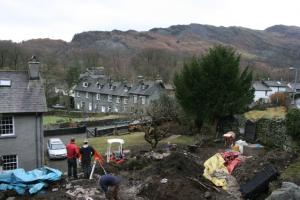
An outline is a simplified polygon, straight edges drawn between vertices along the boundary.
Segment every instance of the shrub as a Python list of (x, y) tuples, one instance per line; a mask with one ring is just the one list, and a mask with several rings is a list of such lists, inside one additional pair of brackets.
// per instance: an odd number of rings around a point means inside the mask
[(287, 114), (286, 117), (286, 123), (287, 133), (295, 139), (300, 139), (300, 110), (298, 109), (290, 109)]
[(285, 106), (286, 108), (288, 101), (287, 103), (288, 95), (289, 94), (282, 92), (278, 92), (273, 94), (270, 96), (271, 103), (274, 105), (281, 106)]

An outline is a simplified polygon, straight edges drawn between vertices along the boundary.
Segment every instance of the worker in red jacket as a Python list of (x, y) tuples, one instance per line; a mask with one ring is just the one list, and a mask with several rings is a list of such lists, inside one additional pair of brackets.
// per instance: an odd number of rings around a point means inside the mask
[(75, 138), (71, 138), (70, 142), (66, 147), (67, 151), (67, 155), (68, 173), (68, 177), (71, 177), (73, 174), (74, 179), (77, 179), (77, 159), (79, 156), (79, 148), (75, 143)]

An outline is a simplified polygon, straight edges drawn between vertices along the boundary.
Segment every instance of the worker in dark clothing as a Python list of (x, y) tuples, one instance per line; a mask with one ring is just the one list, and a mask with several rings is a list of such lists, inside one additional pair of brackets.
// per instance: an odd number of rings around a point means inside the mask
[(106, 175), (101, 176), (99, 182), (100, 186), (105, 193), (106, 198), (108, 199), (119, 200), (118, 194), (119, 190), (119, 186), (121, 181), (121, 178), (120, 177), (108, 174)]
[(81, 159), (81, 165), (84, 173), (84, 177), (88, 179), (90, 175), (91, 171), (91, 159), (94, 154), (94, 148), (88, 145), (88, 140), (86, 140), (85, 139), (84, 144), (80, 149)]
[(77, 145), (75, 143), (75, 138), (71, 138), (70, 142), (66, 147), (67, 151), (67, 155), (68, 171), (68, 177), (71, 177), (73, 174), (74, 179), (77, 179), (77, 159), (79, 155), (79, 149)]

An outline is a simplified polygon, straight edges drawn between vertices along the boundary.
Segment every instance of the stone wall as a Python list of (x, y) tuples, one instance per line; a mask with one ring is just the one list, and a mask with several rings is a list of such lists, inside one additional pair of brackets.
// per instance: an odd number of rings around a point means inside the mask
[(285, 119), (259, 119), (256, 123), (256, 132), (257, 138), (261, 144), (269, 146), (277, 147), (282, 148), (286, 150), (291, 150), (292, 146), (292, 142), (291, 137), (287, 135), (286, 130)]

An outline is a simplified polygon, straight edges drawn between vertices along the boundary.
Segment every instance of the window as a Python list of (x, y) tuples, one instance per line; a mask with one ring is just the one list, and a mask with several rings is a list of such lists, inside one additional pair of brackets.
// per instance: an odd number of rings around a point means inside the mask
[(107, 109), (108, 112), (111, 112), (112, 107), (110, 106), (108, 106)]
[(4, 155), (2, 156), (3, 162), (3, 170), (13, 170), (17, 168), (18, 168), (18, 160), (17, 155)]
[(128, 104), (128, 98), (126, 97), (124, 97), (123, 102), (123, 104)]
[(81, 109), (84, 109), (85, 107), (85, 102), (81, 102)]
[(76, 107), (79, 111), (80, 107), (80, 104), (78, 103), (77, 102)]
[(5, 136), (14, 135), (14, 120), (12, 116), (8, 116), (2, 115), (2, 117), (0, 117), (0, 136)]
[(89, 103), (89, 111), (92, 111), (92, 103)]
[(80, 93), (81, 92), (77, 91), (77, 97), (80, 97)]
[(116, 97), (116, 103), (120, 103), (120, 97)]
[(119, 111), (118, 107), (115, 107), (114, 110), (114, 112), (119, 112)]
[(105, 107), (106, 106), (101, 106), (101, 112), (106, 112)]
[(100, 100), (100, 97), (101, 99), (99, 92), (96, 96), (96, 100)]
[(10, 87), (11, 85), (11, 80), (0, 80), (0, 86), (5, 87)]
[(104, 85), (99, 83), (98, 81), (97, 84), (96, 84), (98, 89), (101, 89), (105, 86)]
[(137, 103), (137, 95), (134, 95), (133, 98), (133, 103)]
[(126, 86), (124, 86), (124, 92), (128, 92), (128, 87)]
[(108, 95), (108, 102), (112, 102), (112, 95)]
[(89, 94), (90, 93), (86, 92), (86, 98), (89, 98)]
[(145, 104), (146, 103), (146, 99), (145, 96), (144, 96), (139, 97), (141, 98), (142, 104)]
[(83, 82), (83, 87), (88, 87), (88, 82)]
[(97, 104), (95, 102), (94, 106), (94, 110), (97, 110)]

